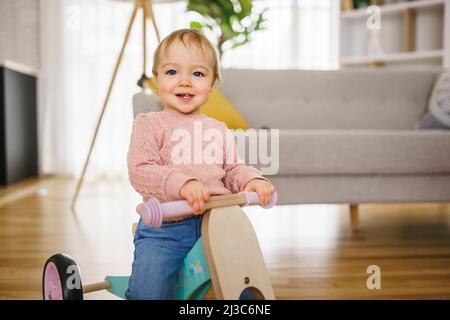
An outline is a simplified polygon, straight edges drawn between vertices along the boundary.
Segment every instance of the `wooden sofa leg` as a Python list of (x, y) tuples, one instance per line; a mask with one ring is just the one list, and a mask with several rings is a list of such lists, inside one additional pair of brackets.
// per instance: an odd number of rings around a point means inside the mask
[(353, 229), (358, 229), (359, 225), (359, 215), (358, 204), (350, 204), (350, 217), (351, 225)]

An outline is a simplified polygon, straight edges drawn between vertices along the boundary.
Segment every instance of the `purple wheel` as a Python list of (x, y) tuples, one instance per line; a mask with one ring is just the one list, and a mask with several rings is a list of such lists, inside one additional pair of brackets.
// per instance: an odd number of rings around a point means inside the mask
[(65, 254), (55, 254), (47, 260), (44, 267), (42, 284), (43, 300), (83, 300), (83, 290), (82, 288), (79, 270), (74, 260), (69, 256)]

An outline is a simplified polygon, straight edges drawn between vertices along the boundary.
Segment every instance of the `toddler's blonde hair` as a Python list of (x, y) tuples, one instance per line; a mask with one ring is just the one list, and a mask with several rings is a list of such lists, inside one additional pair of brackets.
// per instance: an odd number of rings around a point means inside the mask
[(159, 63), (159, 59), (161, 51), (162, 50), (166, 51), (175, 41), (181, 41), (186, 48), (189, 45), (194, 45), (201, 49), (202, 51), (206, 48), (210, 50), (212, 54), (213, 58), (213, 79), (212, 84), (215, 84), (216, 80), (220, 82), (220, 75), (219, 58), (216, 47), (197, 29), (180, 29), (173, 32), (163, 39), (156, 49), (153, 56), (153, 61), (152, 72), (155, 78), (157, 75), (157, 68)]

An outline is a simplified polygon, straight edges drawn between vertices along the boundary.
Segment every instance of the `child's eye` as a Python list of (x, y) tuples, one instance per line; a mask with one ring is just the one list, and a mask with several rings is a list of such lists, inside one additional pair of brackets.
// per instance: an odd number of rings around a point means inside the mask
[(170, 75), (176, 75), (176, 71), (172, 69), (165, 72), (167, 73), (165, 74)]
[(203, 77), (204, 75), (202, 72), (198, 71), (197, 71), (192, 74), (196, 77)]

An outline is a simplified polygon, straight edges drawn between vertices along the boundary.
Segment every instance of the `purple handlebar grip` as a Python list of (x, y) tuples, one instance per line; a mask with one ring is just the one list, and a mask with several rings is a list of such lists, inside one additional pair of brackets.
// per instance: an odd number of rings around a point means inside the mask
[[(161, 226), (164, 217), (165, 218), (188, 216), (192, 215), (192, 208), (189, 206), (188, 201), (182, 200), (168, 202), (161, 204), (159, 202), (156, 198), (152, 197), (145, 203), (141, 206), (140, 210), (138, 210), (144, 224), (157, 228)], [(245, 205), (259, 204), (259, 195), (255, 192), (245, 192), (247, 202)], [(266, 209), (273, 207), (277, 201), (277, 193), (273, 192), (270, 203), (262, 207)]]
[(257, 193), (255, 192), (244, 192), (244, 195), (245, 193), (247, 203), (244, 205), (251, 205), (258, 204), (259, 202), (259, 197)]
[(192, 215), (193, 209), (189, 206), (188, 201), (182, 200), (179, 200), (175, 201), (168, 202), (161, 204), (162, 207), (163, 217), (166, 218), (178, 217), (188, 215)]
[(163, 215), (163, 211), (161, 206), (159, 202), (156, 198), (152, 197), (147, 201), (147, 202), (143, 204), (139, 213), (144, 223), (145, 224), (149, 226), (156, 227), (160, 227), (162, 223)]
[(161, 226), (163, 219), (164, 218), (181, 217), (187, 215), (192, 215), (192, 209), (189, 205), (187, 201), (181, 200), (177, 201), (173, 201), (160, 204), (156, 198), (152, 197), (147, 202), (143, 204), (139, 212), (140, 215), (144, 223), (149, 226), (157, 228)]
[[(259, 204), (260, 199), (259, 198), (258, 194), (255, 192), (245, 192), (246, 197), (247, 201), (246, 205), (254, 205)], [(266, 209), (272, 208), (277, 202), (277, 192), (275, 191), (272, 195), (271, 200), (269, 203), (263, 206), (262, 207)]]

